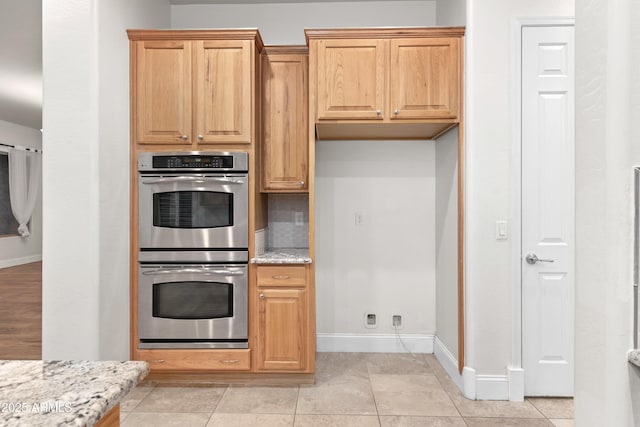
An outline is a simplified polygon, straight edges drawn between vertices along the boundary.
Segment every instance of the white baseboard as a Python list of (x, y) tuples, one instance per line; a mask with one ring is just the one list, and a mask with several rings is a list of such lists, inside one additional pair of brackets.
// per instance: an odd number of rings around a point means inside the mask
[(318, 333), (316, 337), (317, 352), (372, 352), (395, 353), (405, 353), (409, 350), (413, 353), (427, 353), (432, 354), (434, 350), (434, 335), (400, 334), (401, 342), (396, 334), (368, 334), (364, 335), (350, 334), (336, 334)]
[(10, 267), (30, 263), (35, 262), (42, 261), (42, 254), (37, 254), (39, 255), (34, 255), (18, 258), (9, 259), (5, 260), (0, 260), (0, 268)]
[(508, 369), (509, 395), (509, 401), (516, 401), (520, 402), (524, 401), (524, 368), (516, 368), (509, 366)]
[(446, 371), (461, 391), (466, 398), (476, 400), (513, 400), (518, 401), (523, 399), (523, 386), (522, 389), (522, 399), (518, 393), (520, 389), (518, 385), (521, 378), (523, 379), (524, 375), (523, 371), (514, 368), (509, 370), (510, 376), (504, 375), (477, 375), (475, 369), (465, 366), (461, 374), (459, 373), (457, 360), (446, 347), (438, 337), (435, 337), (434, 344), (434, 354), (441, 365)]
[(434, 354), (438, 361), (461, 391), (466, 398), (471, 399), (476, 399), (476, 392), (475, 369), (468, 367), (464, 367), (461, 375), (458, 370), (458, 361), (447, 348), (438, 337), (435, 337), (434, 344)]
[(476, 400), (502, 400), (504, 401), (509, 400), (509, 381), (507, 375), (476, 375)]

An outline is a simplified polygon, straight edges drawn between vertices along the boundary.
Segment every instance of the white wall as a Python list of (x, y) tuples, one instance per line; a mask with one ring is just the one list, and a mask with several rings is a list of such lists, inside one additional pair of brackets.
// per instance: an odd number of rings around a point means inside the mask
[(432, 0), (388, 0), (386, 1), (376, 1), (297, 3), (227, 4), (207, 5), (172, 5), (171, 10), (172, 28), (258, 28), (265, 43), (270, 45), (291, 44), (305, 44), (304, 28), (390, 26), (426, 26), (435, 25), (436, 1)]
[(495, 241), (495, 220), (510, 218), (513, 188), (510, 166), (512, 137), (511, 128), (513, 106), (511, 89), (512, 45), (512, 25), (517, 17), (572, 16), (574, 12), (574, 0), (467, 0), (466, 59), (466, 154), (465, 185), (466, 189), (465, 222), (465, 254), (466, 352), (465, 365), (474, 367), (478, 374), (504, 375), (512, 357), (512, 285), (510, 271), (511, 241)]
[(43, 203), (44, 228), (43, 257), (43, 359), (127, 359), (129, 330), (129, 264), (128, 240), (129, 218), (128, 171), (129, 166), (128, 45), (125, 29), (133, 27), (169, 27), (169, 4), (165, 1), (148, 0), (126, 1), (51, 0), (43, 3), (44, 132)]
[(438, 26), (466, 26), (466, 4), (467, 0), (437, 0), (437, 11), (436, 20)]
[(626, 363), (626, 353), (633, 345), (632, 327), (633, 311), (633, 166), (640, 166), (640, 132), (636, 123), (640, 114), (640, 87), (637, 74), (640, 64), (640, 28), (636, 25), (640, 17), (640, 3), (636, 1), (578, 0), (576, 10), (576, 187), (576, 350), (575, 425), (580, 426), (640, 426), (640, 370)]
[[(316, 145), (316, 261), (317, 333), (322, 334), (376, 334), (393, 333), (391, 318), (395, 313), (403, 316), (402, 334), (434, 335), (435, 331), (435, 143), (429, 141), (320, 141)], [(364, 325), (364, 312), (375, 313), (378, 318), (378, 329), (367, 329)], [(362, 224), (355, 225), (355, 212), (362, 213)]]
[(438, 139), (435, 145), (435, 214), (436, 285), (436, 334), (439, 339), (454, 357), (458, 357), (458, 221), (458, 179), (457, 175), (458, 171), (458, 129), (453, 129)]
[[(0, 238), (0, 268), (42, 260), (42, 182), (39, 185), (39, 194), (30, 224), (30, 236), (26, 238), (18, 236), (4, 237)], [(9, 122), (0, 120), (0, 143), (15, 145), (21, 145), (27, 147), (39, 149), (42, 147), (42, 134), (39, 129), (34, 129)]]

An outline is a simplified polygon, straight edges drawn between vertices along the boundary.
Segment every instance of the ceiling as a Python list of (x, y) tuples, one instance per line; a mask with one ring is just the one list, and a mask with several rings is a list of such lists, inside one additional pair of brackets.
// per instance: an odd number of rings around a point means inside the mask
[[(0, 120), (6, 121), (37, 129), (42, 129), (42, 0), (0, 0)], [(268, 3), (336, 2), (345, 1), (377, 1), (375, 0), (217, 0), (169, 0), (170, 4), (176, 5), (197, 4)]]

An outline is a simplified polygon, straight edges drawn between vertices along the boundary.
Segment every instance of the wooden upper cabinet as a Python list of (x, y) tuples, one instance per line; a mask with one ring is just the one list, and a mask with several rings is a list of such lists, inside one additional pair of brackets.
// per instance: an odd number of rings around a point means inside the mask
[(382, 40), (319, 40), (317, 48), (317, 90), (318, 98), (317, 119), (366, 119), (381, 120), (383, 116), (385, 84), (386, 42)]
[(250, 41), (242, 40), (195, 41), (195, 96), (196, 102), (195, 127), (199, 141), (204, 143), (231, 142), (250, 143), (251, 139), (252, 84), (253, 76), (251, 64), (252, 54), (252, 45)]
[(391, 49), (391, 56), (389, 72), (390, 82), (389, 110), (391, 120), (405, 119), (438, 118), (454, 119), (458, 117), (459, 91), (460, 80), (459, 73), (459, 38), (423, 38), (419, 39), (390, 39)]
[(305, 47), (266, 47), (262, 59), (262, 73), (263, 79), (262, 106), (262, 192), (304, 192), (308, 190), (308, 55)]
[(463, 42), (464, 28), (392, 28), (304, 30), (309, 44), (310, 114), (316, 125), (316, 138), (321, 139), (434, 139), (461, 121)]
[(132, 51), (132, 103), (134, 135), (137, 144), (154, 144), (189, 145), (196, 149), (198, 145), (239, 143), (248, 144), (254, 142), (256, 98), (256, 59), (263, 46), (257, 30), (128, 30)]
[(192, 52), (190, 43), (186, 41), (166, 41), (143, 41), (137, 42), (136, 51), (136, 77), (134, 84), (137, 101), (135, 107), (136, 111), (135, 134), (138, 143), (185, 144), (190, 144), (192, 122), (191, 59)]

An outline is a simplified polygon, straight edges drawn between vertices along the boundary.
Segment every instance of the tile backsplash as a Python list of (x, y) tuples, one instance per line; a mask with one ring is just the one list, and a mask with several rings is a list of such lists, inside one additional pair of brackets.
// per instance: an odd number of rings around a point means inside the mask
[(269, 194), (268, 199), (268, 242), (267, 244), (269, 248), (309, 248), (309, 226), (308, 203), (308, 195)]

